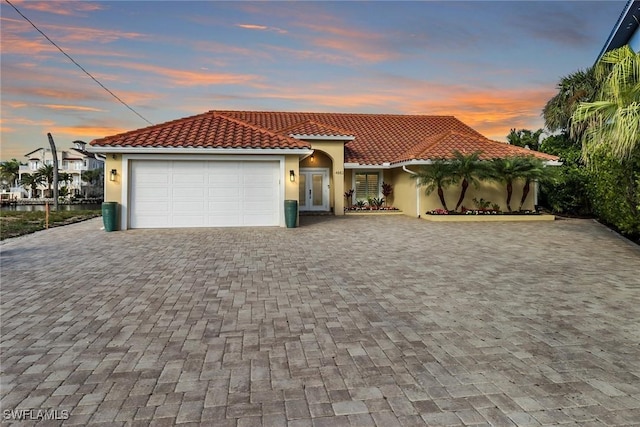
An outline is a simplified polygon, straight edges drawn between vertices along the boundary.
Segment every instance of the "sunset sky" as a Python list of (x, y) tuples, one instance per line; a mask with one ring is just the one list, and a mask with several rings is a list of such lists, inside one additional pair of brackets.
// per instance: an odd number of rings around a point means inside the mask
[[(625, 5), (625, 1), (455, 2), (290, 2), (114, 1), (104, 2), (8, 0), (101, 83), (153, 124), (218, 109), (454, 115), (490, 138), (503, 141), (511, 128), (542, 128), (541, 109), (551, 96), (560, 77), (592, 65)], [(26, 162), (25, 153), (48, 144), (46, 133), (51, 132), (59, 149), (70, 148), (72, 140), (90, 140), (149, 125), (93, 81), (19, 15), (5, 0), (1, 5), (1, 160), (15, 158)]]

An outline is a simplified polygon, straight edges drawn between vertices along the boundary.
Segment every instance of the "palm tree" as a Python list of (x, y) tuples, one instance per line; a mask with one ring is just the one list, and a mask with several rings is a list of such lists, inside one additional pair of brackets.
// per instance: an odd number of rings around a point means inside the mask
[(59, 173), (59, 182), (61, 183), (70, 184), (73, 180), (73, 175), (69, 173), (64, 172), (60, 172), (62, 173)]
[(472, 183), (476, 188), (479, 184), (479, 179), (486, 175), (487, 167), (479, 161), (480, 152), (475, 152), (468, 155), (465, 155), (456, 150), (453, 153), (454, 158), (450, 164), (452, 170), (453, 182), (461, 181), (461, 190), (459, 198), (455, 208), (456, 211), (462, 205), (468, 186)]
[(44, 182), (44, 178), (37, 173), (32, 174), (23, 174), (21, 178), (20, 183), (23, 187), (31, 189), (31, 197), (33, 198), (37, 191), (37, 187)]
[(41, 177), (42, 177), (42, 182), (46, 182), (47, 186), (47, 197), (51, 197), (52, 193), (53, 173), (54, 169), (52, 165), (44, 165), (39, 168), (35, 173)]
[(591, 101), (595, 95), (598, 85), (593, 68), (590, 68), (585, 70), (581, 70), (563, 77), (557, 85), (558, 93), (548, 101), (543, 110), (543, 115), (545, 122), (545, 127), (553, 132), (561, 130), (567, 130), (571, 128), (571, 118), (576, 108), (580, 102), (584, 102)]
[(531, 183), (535, 181), (550, 180), (553, 174), (553, 170), (549, 168), (545, 168), (542, 160), (532, 156), (521, 157), (522, 168), (521, 169), (520, 178), (525, 179), (522, 195), (518, 211), (521, 211), (529, 193)]
[[(82, 181), (88, 183), (91, 188), (93, 192), (93, 187), (97, 184), (102, 184), (103, 170), (101, 169), (94, 169), (92, 170), (82, 171), (81, 177)], [(85, 187), (85, 197), (87, 197), (87, 192)], [(102, 185), (97, 185), (100, 187)]]
[(14, 158), (12, 160), (6, 161), (0, 163), (0, 174), (1, 178), (6, 179), (10, 183), (10, 187), (14, 187), (19, 176), (20, 162)]
[(426, 195), (431, 194), (436, 188), (441, 203), (444, 209), (448, 211), (444, 195), (444, 191), (443, 188), (449, 185), (453, 182), (453, 177), (450, 163), (443, 160), (435, 160), (430, 166), (422, 166), (416, 175), (412, 175), (413, 178), (418, 180), (418, 186), (424, 186)]
[(543, 129), (539, 129), (534, 132), (530, 130), (526, 129), (521, 129), (516, 131), (513, 127), (507, 137), (509, 144), (525, 148), (528, 148), (532, 150), (539, 151), (540, 145), (540, 137), (543, 133)]
[(507, 157), (505, 158), (496, 158), (491, 161), (488, 174), (488, 178), (506, 184), (506, 190), (507, 194), (506, 199), (507, 210), (512, 213), (511, 203), (510, 205), (513, 192), (513, 184), (515, 180), (523, 177), (523, 173), (526, 166), (523, 157)]
[(578, 105), (571, 118), (571, 135), (582, 141), (582, 153), (585, 161), (589, 161), (592, 156), (602, 148), (619, 160), (623, 161), (631, 158), (634, 152), (640, 151), (640, 53), (636, 53), (628, 45), (605, 53), (595, 68), (595, 74), (600, 83), (599, 89), (592, 102), (582, 102)]
[(94, 185), (97, 183), (99, 183), (102, 177), (102, 169), (92, 169), (94, 170), (89, 170), (83, 171), (81, 175), (82, 181), (89, 183), (90, 185)]

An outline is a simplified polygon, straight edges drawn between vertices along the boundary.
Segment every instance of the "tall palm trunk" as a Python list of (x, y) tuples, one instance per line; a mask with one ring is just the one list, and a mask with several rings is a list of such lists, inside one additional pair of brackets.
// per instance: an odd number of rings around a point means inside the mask
[(461, 188), (462, 186), (460, 196), (456, 205), (456, 206), (455, 210), (459, 210), (458, 209), (461, 205), (464, 199), (469, 184), (466, 178), (462, 180)]
[(444, 196), (444, 192), (442, 186), (438, 186), (438, 190), (437, 190), (439, 198), (444, 209), (448, 211), (448, 210)]
[(507, 188), (507, 197), (506, 201), (507, 207), (509, 212), (512, 212), (512, 207), (511, 209), (510, 202), (512, 197), (513, 189), (513, 185), (512, 181), (508, 181), (506, 186)]
[(531, 180), (529, 179), (528, 178), (525, 182), (523, 189), (522, 197), (520, 203), (519, 210), (521, 211), (523, 207), (525, 201), (528, 195), (530, 190), (530, 186)]

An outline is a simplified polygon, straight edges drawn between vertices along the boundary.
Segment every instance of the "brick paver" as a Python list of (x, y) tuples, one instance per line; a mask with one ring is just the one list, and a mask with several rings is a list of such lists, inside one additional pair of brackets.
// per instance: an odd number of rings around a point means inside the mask
[(264, 228), (101, 231), (98, 219), (8, 240), (1, 245), (1, 398), (3, 423), (11, 424), (7, 410), (56, 410), (59, 417), (69, 412), (69, 420), (48, 421), (45, 425), (133, 425), (300, 426), (486, 425), (525, 426), (554, 425), (640, 425), (640, 250), (598, 224), (588, 220), (561, 220), (549, 223), (490, 223), (442, 224), (397, 216), (389, 217), (305, 217), (299, 229)]

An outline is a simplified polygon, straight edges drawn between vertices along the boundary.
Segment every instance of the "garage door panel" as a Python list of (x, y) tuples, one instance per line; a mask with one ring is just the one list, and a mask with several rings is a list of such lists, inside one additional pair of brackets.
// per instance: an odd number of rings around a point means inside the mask
[(195, 186), (202, 185), (206, 183), (206, 177), (201, 171), (200, 173), (174, 174), (172, 178), (172, 182), (174, 185)]
[(185, 215), (192, 214), (199, 214), (205, 211), (205, 202), (201, 200), (185, 200), (178, 203), (173, 203), (172, 208), (174, 214), (180, 214)]
[(139, 187), (137, 193), (136, 200), (145, 200), (150, 201), (162, 199), (166, 199), (169, 197), (170, 189), (166, 187)]
[(151, 186), (166, 185), (169, 183), (169, 177), (165, 174), (156, 173), (158, 174), (146, 174), (142, 176), (137, 177), (136, 182), (137, 185), (147, 185)]
[(249, 202), (244, 205), (245, 210), (244, 213), (246, 215), (259, 215), (264, 216), (273, 213), (272, 205), (266, 203), (256, 202)]
[[(236, 176), (224, 175), (208, 175), (208, 184), (216, 186), (220, 185), (233, 186), (239, 186), (243, 184), (240, 180), (240, 177)], [(238, 173), (237, 171), (232, 173)]]
[(249, 199), (254, 198), (265, 200), (272, 200), (274, 195), (275, 195), (275, 191), (271, 188), (265, 187), (260, 188), (245, 188), (243, 191), (244, 197)]
[(170, 212), (170, 207), (168, 202), (148, 201), (142, 200), (137, 202), (136, 206), (136, 210), (140, 212), (153, 214), (155, 211), (159, 214), (166, 214)]
[(174, 199), (184, 199), (199, 198), (203, 198), (207, 192), (206, 188), (188, 187), (186, 188), (173, 188), (171, 192)]
[(238, 199), (242, 194), (241, 188), (225, 188), (222, 187), (218, 188), (208, 188), (208, 194), (210, 198), (231, 198)]
[(132, 228), (255, 226), (269, 226), (278, 225), (281, 211), (279, 180), (280, 166), (278, 161), (159, 161), (133, 160), (131, 170), (131, 196), (130, 223)]

